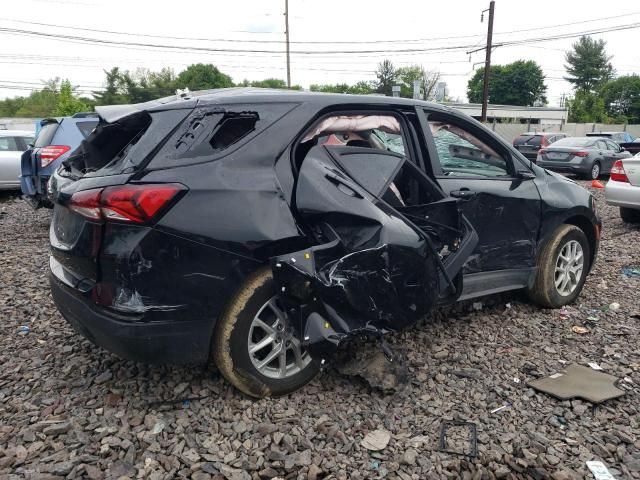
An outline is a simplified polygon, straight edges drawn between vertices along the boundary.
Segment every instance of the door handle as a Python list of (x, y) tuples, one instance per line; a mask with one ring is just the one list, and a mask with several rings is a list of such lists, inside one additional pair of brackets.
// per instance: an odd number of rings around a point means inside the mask
[(467, 188), (460, 188), (462, 189), (452, 191), (450, 192), (450, 196), (456, 198), (464, 200), (468, 200), (476, 196), (477, 192), (472, 191)]

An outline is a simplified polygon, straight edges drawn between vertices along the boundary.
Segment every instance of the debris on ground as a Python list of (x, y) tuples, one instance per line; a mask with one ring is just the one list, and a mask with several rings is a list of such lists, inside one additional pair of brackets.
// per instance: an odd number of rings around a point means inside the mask
[(587, 328), (582, 326), (574, 325), (571, 329), (574, 333), (579, 334), (585, 334), (590, 332), (591, 331)]
[(445, 453), (467, 456), (472, 458), (477, 456), (477, 434), (476, 423), (457, 420), (443, 420), (441, 425), (438, 450)]
[(619, 379), (617, 377), (576, 364), (572, 364), (567, 367), (563, 373), (557, 373), (545, 378), (534, 380), (528, 383), (529, 386), (535, 389), (551, 395), (559, 399), (564, 400), (579, 398), (586, 400), (592, 403), (600, 403), (606, 400), (613, 399), (624, 395), (625, 391), (616, 387), (615, 384)]
[(622, 273), (625, 277), (632, 278), (640, 278), (640, 268), (639, 268), (626, 267), (622, 269)]
[(384, 352), (380, 349), (376, 343), (367, 342), (369, 343), (358, 344), (353, 350), (350, 357), (339, 363), (336, 367), (341, 374), (349, 376), (358, 376), (365, 380), (371, 387), (379, 389), (386, 393), (392, 393), (404, 389), (408, 383), (408, 373), (406, 355), (399, 349), (394, 349), (391, 361)]
[(509, 406), (510, 405), (507, 404), (503, 405), (490, 411), (491, 414), (494, 414), (499, 412), (507, 408), (509, 408)]
[(586, 464), (589, 469), (593, 474), (595, 480), (615, 480), (615, 478), (609, 471), (605, 465), (600, 461), (587, 461)]
[(362, 446), (368, 450), (375, 451), (383, 450), (388, 444), (390, 440), (391, 436), (390, 432), (383, 430), (374, 430), (366, 435), (361, 442), (361, 446)]

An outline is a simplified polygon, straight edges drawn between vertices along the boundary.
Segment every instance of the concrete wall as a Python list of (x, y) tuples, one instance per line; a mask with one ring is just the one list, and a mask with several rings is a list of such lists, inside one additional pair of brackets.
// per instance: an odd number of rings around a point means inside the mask
[[(551, 132), (563, 132), (570, 136), (585, 136), (586, 132), (599, 131), (626, 131), (635, 136), (640, 138), (640, 125), (612, 125), (587, 123), (586, 124), (567, 123), (562, 126), (545, 124), (531, 125), (528, 130), (540, 132), (546, 131)], [(513, 142), (516, 137), (524, 132), (528, 131), (526, 124), (493, 123), (487, 123), (486, 126), (494, 131), (509, 142)]]
[(0, 129), (13, 130), (28, 130), (35, 131), (35, 123), (36, 119), (30, 118), (21, 118), (14, 117), (10, 118), (0, 118)]

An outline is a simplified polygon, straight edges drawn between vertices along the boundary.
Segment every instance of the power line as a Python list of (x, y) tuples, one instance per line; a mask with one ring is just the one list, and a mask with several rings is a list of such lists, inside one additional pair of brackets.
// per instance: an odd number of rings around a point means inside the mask
[[(2, 20), (23, 24), (44, 26), (71, 29), (75, 31), (85, 31), (95, 33), (103, 33), (136, 37), (194, 41), (244, 43), (286, 44), (286, 40), (240, 39), (175, 36), (137, 33), (81, 27), (40, 22), (28, 21), (6, 18)], [(291, 41), (290, 44), (311, 45), (316, 44), (320, 45), (343, 44), (364, 44), (405, 43), (472, 38), (482, 36), (481, 35), (463, 35), (406, 39), (374, 40), (351, 40)], [(630, 13), (566, 23), (501, 32), (495, 32), (495, 35), (505, 35), (523, 32), (544, 30), (574, 25), (598, 22), (605, 20), (616, 19), (640, 14), (640, 12), (630, 12)], [(243, 30), (230, 31), (236, 33), (263, 34), (281, 34), (284, 32), (255, 32)]]
[[(59, 39), (66, 41), (78, 41), (90, 44), (109, 46), (127, 46), (171, 49), (182, 51), (211, 52), (247, 53), (255, 53), (284, 54), (286, 51), (257, 49), (233, 49), (159, 44), (135, 42), (129, 42), (101, 39), (19, 29), (0, 27), (0, 32), (11, 34), (34, 36)], [(303, 50), (291, 51), (290, 54), (307, 55), (334, 54), (385, 54), (416, 53), (464, 50), (474, 46), (466, 44), (464, 45), (456, 45), (420, 48), (352, 50)], [(518, 39), (497, 43), (496, 46), (509, 46), (551, 41), (601, 33), (639, 28), (640, 22), (622, 25), (605, 28), (541, 37), (537, 37), (526, 39)]]

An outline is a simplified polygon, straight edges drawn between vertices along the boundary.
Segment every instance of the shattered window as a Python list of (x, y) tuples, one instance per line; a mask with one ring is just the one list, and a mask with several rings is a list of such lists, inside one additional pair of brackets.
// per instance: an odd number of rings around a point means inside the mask
[(225, 116), (216, 129), (210, 141), (210, 143), (214, 150), (221, 150), (235, 143), (255, 129), (255, 125), (259, 118), (257, 113), (249, 113), (230, 116)]
[(430, 121), (429, 124), (436, 147), (439, 161), (444, 175), (449, 176), (467, 176), (496, 177), (505, 176), (509, 174), (506, 160), (492, 148), (474, 135), (455, 125), (438, 121)]

